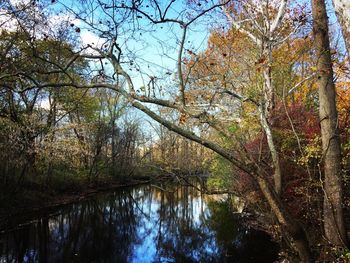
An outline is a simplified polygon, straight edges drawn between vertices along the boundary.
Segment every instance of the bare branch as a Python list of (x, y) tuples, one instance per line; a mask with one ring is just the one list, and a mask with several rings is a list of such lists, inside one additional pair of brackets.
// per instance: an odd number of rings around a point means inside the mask
[(280, 25), (285, 14), (288, 1), (289, 0), (282, 0), (280, 5), (279, 8), (278, 12), (271, 26), (270, 31), (271, 36), (279, 26)]
[(179, 49), (177, 65), (179, 81), (179, 85), (181, 96), (182, 102), (184, 106), (186, 104), (185, 97), (185, 91), (184, 78), (182, 68), (182, 58), (185, 40), (186, 40), (187, 27), (184, 27)]
[(257, 102), (253, 99), (248, 97), (244, 97), (241, 95), (228, 90), (223, 90), (223, 93), (225, 93), (244, 102), (247, 101), (249, 101), (253, 103), (254, 105), (259, 106), (259, 103)]
[(299, 82), (290, 89), (289, 90), (287, 93), (287, 95), (290, 95), (291, 93), (305, 82), (313, 78), (316, 74), (317, 73), (314, 73), (309, 76), (305, 78)]
[(261, 40), (256, 36), (247, 30), (243, 28), (240, 22), (241, 21), (236, 21), (231, 15), (225, 7), (226, 6), (222, 6), (222, 9), (225, 14), (227, 18), (231, 23), (234, 27), (236, 29), (241, 32), (245, 34), (252, 39), (254, 43), (255, 43), (259, 46), (261, 46)]
[(150, 117), (156, 121), (160, 123), (166, 127), (170, 130), (175, 132), (210, 149), (219, 154), (230, 161), (230, 162), (243, 171), (249, 174), (253, 174), (254, 172), (252, 168), (247, 164), (235, 158), (235, 156), (230, 152), (229, 152), (217, 144), (200, 137), (191, 132), (180, 127), (168, 121), (140, 103), (136, 101), (131, 101), (132, 105), (136, 108), (142, 111)]

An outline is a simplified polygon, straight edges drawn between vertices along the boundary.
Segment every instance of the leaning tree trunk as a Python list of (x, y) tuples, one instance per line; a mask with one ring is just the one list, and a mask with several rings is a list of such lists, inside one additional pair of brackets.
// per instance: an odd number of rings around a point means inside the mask
[(298, 254), (302, 262), (307, 263), (313, 262), (307, 237), (304, 230), (299, 223), (295, 221), (285, 208), (283, 204), (275, 191), (271, 188), (267, 178), (264, 177), (264, 173), (257, 167), (253, 168), (236, 159), (233, 154), (211, 141), (199, 137), (193, 133), (182, 128), (166, 120), (153, 112), (142, 104), (134, 100), (132, 103), (133, 106), (147, 114), (151, 118), (163, 125), (169, 129), (184, 137), (200, 144), (207, 148), (212, 150), (228, 160), (235, 166), (241, 170), (251, 175), (256, 180), (265, 199), (268, 203), (272, 211), (278, 222), (286, 233), (292, 238), (292, 242), (295, 250)]
[(333, 2), (336, 14), (342, 30), (342, 32), (347, 50), (348, 54), (349, 57), (350, 55), (350, 1), (348, 0), (333, 0)]
[(257, 172), (260, 174), (253, 175), (257, 182), (261, 191), (269, 205), (271, 209), (282, 229), (291, 239), (293, 248), (298, 254), (301, 262), (305, 263), (309, 263), (313, 262), (310, 247), (307, 236), (304, 230), (300, 224), (295, 220), (291, 216), (286, 210), (283, 206), (280, 200), (276, 195), (275, 191), (271, 189), (266, 179), (265, 180), (262, 173)]
[(317, 82), (319, 93), (319, 110), (321, 130), (324, 171), (324, 225), (325, 235), (332, 244), (338, 246), (344, 246), (346, 243), (346, 235), (343, 216), (342, 205), (341, 159), (339, 131), (337, 126), (338, 122), (335, 98), (336, 96), (333, 75), (332, 64), (328, 31), (328, 22), (325, 3), (325, 0), (312, 0), (312, 10), (314, 22), (313, 25), (314, 40), (317, 58)]

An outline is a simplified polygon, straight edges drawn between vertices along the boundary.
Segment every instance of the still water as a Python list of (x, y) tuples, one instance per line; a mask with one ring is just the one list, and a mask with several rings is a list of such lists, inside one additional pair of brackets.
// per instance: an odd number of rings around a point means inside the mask
[(87, 200), (67, 206), (47, 215), (42, 215), (14, 230), (0, 233), (0, 262), (125, 262), (273, 262), (277, 259), (278, 247), (266, 234), (249, 229), (242, 225), (243, 218), (232, 210), (228, 204), (232, 201), (228, 198), (203, 195), (192, 187), (176, 185), (161, 186), (168, 191), (149, 185), (119, 190), (111, 193), (104, 193)]

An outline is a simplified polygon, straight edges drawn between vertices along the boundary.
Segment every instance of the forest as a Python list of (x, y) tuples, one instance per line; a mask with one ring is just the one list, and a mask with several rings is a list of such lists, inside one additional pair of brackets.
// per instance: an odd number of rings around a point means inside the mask
[(350, 1), (344, 0), (88, 0), (1, 0), (0, 5), (0, 230), (5, 224), (3, 218), (17, 211), (31, 211), (34, 207), (45, 206), (89, 193), (130, 185), (169, 180), (191, 185), (191, 177), (205, 178), (204, 193), (229, 193), (243, 201), (245, 210), (256, 216), (256, 224), (281, 245), (280, 262), (350, 262), (349, 238), (350, 234)]

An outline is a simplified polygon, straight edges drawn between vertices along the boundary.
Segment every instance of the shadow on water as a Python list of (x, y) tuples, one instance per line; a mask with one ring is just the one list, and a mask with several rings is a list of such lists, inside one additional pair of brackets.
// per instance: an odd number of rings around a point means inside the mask
[(241, 223), (241, 217), (231, 212), (227, 201), (215, 201), (212, 197), (203, 195), (194, 188), (176, 185), (167, 186), (168, 191), (163, 191), (152, 186), (148, 185), (118, 191), (97, 196), (91, 199), (62, 208), (53, 215), (43, 216), (20, 228), (0, 235), (0, 262), (155, 262), (272, 262), (277, 259), (278, 246), (270, 240), (269, 236), (263, 233), (247, 229)]

